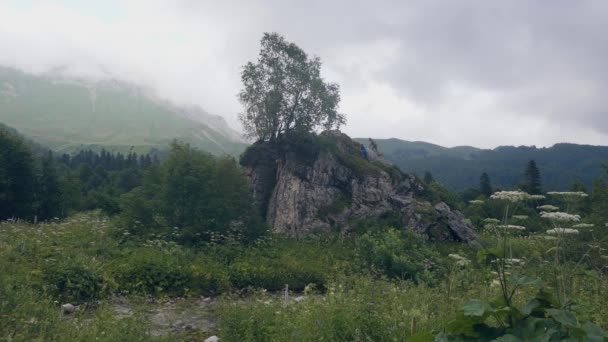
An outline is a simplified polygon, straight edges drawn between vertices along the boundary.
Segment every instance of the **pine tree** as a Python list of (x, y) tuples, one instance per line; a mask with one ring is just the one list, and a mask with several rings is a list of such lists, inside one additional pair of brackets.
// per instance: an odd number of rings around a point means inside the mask
[(19, 136), (7, 130), (0, 128), (0, 219), (4, 219), (13, 217), (29, 219), (33, 218), (34, 205), (33, 205), (35, 197), (34, 190), (35, 186), (34, 161), (31, 150)]
[(524, 175), (525, 176), (523, 186), (523, 190), (531, 194), (541, 194), (541, 177), (540, 172), (534, 160), (530, 160), (527, 165)]
[(435, 181), (432, 175), (429, 171), (425, 171), (424, 177), (423, 180), (426, 184), (430, 184)]
[(492, 195), (493, 191), (490, 180), (489, 175), (485, 172), (481, 174), (480, 179), (480, 187), (479, 189), (481, 193), (487, 197), (489, 197)]
[(38, 219), (43, 220), (49, 219), (57, 216), (61, 216), (62, 212), (62, 187), (58, 177), (55, 162), (52, 153), (50, 152), (42, 158), (41, 165), (41, 173), (38, 182), (38, 193), (37, 191), (38, 204), (37, 213)]

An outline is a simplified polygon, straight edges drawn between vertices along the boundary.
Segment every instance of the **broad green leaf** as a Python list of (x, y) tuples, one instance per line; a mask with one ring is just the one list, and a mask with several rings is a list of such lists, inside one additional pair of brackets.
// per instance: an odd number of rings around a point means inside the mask
[(523, 342), (521, 339), (516, 336), (509, 334), (507, 334), (505, 335), (494, 340), (494, 341), (505, 342)]
[(541, 303), (538, 299), (534, 298), (534, 299), (529, 300), (522, 310), (522, 313), (525, 315), (530, 315), (532, 312), (541, 307)]
[(577, 320), (575, 316), (572, 312), (564, 310), (556, 309), (547, 309), (546, 312), (556, 321), (566, 326), (571, 327), (575, 327), (578, 325)]
[(465, 316), (472, 316), (483, 317), (487, 313), (494, 311), (488, 302), (477, 299), (473, 299), (466, 303), (463, 308)]
[(599, 342), (603, 341), (608, 337), (605, 331), (604, 331), (598, 326), (593, 323), (589, 322), (585, 322), (582, 326), (582, 330), (586, 333), (586, 341)]

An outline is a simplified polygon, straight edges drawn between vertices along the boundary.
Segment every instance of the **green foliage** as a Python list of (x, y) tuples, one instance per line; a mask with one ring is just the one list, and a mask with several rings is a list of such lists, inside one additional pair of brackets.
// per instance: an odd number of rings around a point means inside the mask
[(174, 143), (167, 161), (158, 169), (150, 170), (144, 181), (143, 186), (135, 189), (121, 198), (121, 222), (128, 227), (130, 233), (137, 234), (155, 232), (171, 233), (176, 240), (184, 244), (196, 244), (202, 241), (209, 241), (212, 233), (218, 233), (224, 236), (251, 241), (266, 232), (263, 223), (255, 211), (252, 198), (249, 192), (246, 179), (232, 158), (217, 158), (184, 145)]
[[(479, 188), (479, 175), (486, 171), (492, 177), (492, 184), (495, 189), (510, 189), (516, 187), (522, 178), (522, 172), (530, 160), (535, 160), (537, 166), (542, 172), (543, 188), (555, 190), (566, 190), (573, 180), (580, 180), (589, 188), (595, 179), (603, 173), (602, 164), (608, 160), (608, 147), (570, 144), (562, 143), (546, 148), (539, 148), (527, 146), (501, 146), (491, 150), (482, 149), (466, 146), (448, 148), (423, 142), (414, 142), (395, 139), (375, 139), (385, 158), (399, 166), (404, 172), (424, 175), (425, 171), (430, 171), (436, 180), (457, 191), (462, 191), (469, 188)], [(361, 138), (355, 140), (364, 144), (368, 139)]]
[(427, 280), (425, 277), (437, 255), (432, 251), (425, 241), (420, 235), (407, 231), (401, 231), (393, 229), (387, 229), (379, 232), (369, 233), (364, 234), (360, 239), (359, 244), (358, 253), (369, 268), (374, 269), (391, 278), (414, 280)]
[(189, 269), (183, 264), (181, 259), (175, 256), (144, 249), (132, 255), (121, 265), (117, 268), (115, 277), (120, 285), (120, 289), (129, 293), (152, 294), (157, 294), (164, 293), (172, 295), (184, 295), (187, 291), (192, 279), (192, 275)]
[(35, 214), (35, 176), (34, 161), (32, 153), (21, 137), (14, 133), (0, 126), (0, 219), (14, 218), (19, 218), (32, 219)]
[(325, 82), (320, 75), (321, 62), (318, 57), (310, 59), (304, 51), (293, 43), (288, 42), (278, 33), (265, 33), (261, 41), (261, 49), (257, 63), (250, 62), (245, 65), (241, 74), (243, 88), (239, 94), (239, 98), (244, 107), (244, 112), (239, 116), (247, 135), (260, 141), (275, 141), (283, 134), (293, 131), (310, 132), (319, 127), (328, 130), (345, 123), (344, 115), (337, 112), (340, 96), (339, 85)]
[(443, 185), (437, 182), (432, 182), (425, 187), (424, 193), (420, 195), (424, 199), (430, 202), (434, 205), (440, 202), (445, 202), (451, 208), (455, 209), (459, 209), (462, 207), (462, 203), (457, 194), (456, 194)]
[[(574, 312), (566, 307), (557, 307), (557, 301), (552, 294), (541, 288), (534, 298), (530, 299), (522, 309), (518, 309), (499, 300), (492, 302), (475, 299), (471, 300), (463, 306), (463, 311), (447, 324), (445, 332), (438, 335), (434, 341), (474, 341), (485, 340), (508, 341), (540, 340), (547, 341), (579, 340), (592, 341), (603, 341), (608, 335), (596, 325), (590, 322), (579, 322)], [(537, 282), (524, 281), (521, 285), (537, 285)]]
[(435, 181), (433, 176), (432, 176), (431, 172), (427, 171), (424, 172), (424, 178), (423, 176), (424, 183), (426, 183), (428, 185)]
[(530, 160), (527, 165), (525, 171), (524, 176), (524, 180), (522, 184), (522, 190), (530, 194), (541, 194), (541, 177), (540, 172), (534, 160)]
[(53, 266), (46, 269), (45, 274), (46, 281), (53, 286), (52, 292), (56, 293), (59, 299), (65, 302), (80, 303), (96, 299), (101, 297), (103, 288), (103, 280), (101, 275), (95, 270), (83, 265), (76, 264), (72, 264), (65, 262)]
[(489, 198), (493, 193), (493, 191), (489, 176), (485, 171), (484, 173), (482, 173), (480, 177), (479, 192), (483, 195)]

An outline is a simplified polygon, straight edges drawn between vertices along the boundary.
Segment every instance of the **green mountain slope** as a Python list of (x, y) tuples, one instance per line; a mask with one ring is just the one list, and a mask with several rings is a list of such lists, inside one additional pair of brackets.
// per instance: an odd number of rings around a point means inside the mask
[[(448, 148), (423, 142), (413, 142), (396, 139), (377, 139), (376, 141), (385, 158), (391, 161), (407, 172), (411, 172), (421, 175), (427, 170), (431, 172), (435, 179), (456, 190), (463, 190), (470, 187), (478, 187), (480, 174), (484, 172), (488, 173), (494, 186), (502, 188), (513, 188), (522, 180), (526, 163), (533, 158), (537, 163), (541, 172), (543, 187), (547, 190), (565, 190), (573, 181), (580, 181), (589, 186), (602, 171), (602, 165), (608, 162), (608, 147), (602, 146), (581, 145), (561, 143), (548, 148), (501, 146), (492, 150), (463, 146)], [(358, 141), (367, 145), (367, 139), (355, 139)]]
[(26, 136), (51, 148), (61, 152), (73, 151), (84, 147), (105, 146), (115, 150), (128, 149), (132, 146), (139, 150), (154, 148), (164, 148), (174, 139), (178, 139), (210, 152), (218, 154), (238, 154), (243, 150), (245, 145), (240, 139), (238, 133), (230, 129), (221, 117), (210, 115), (197, 108), (181, 108), (151, 96), (141, 88), (116, 81), (90, 82), (73, 80), (60, 77), (31, 75), (12, 69), (0, 67), (0, 121), (18, 130)]

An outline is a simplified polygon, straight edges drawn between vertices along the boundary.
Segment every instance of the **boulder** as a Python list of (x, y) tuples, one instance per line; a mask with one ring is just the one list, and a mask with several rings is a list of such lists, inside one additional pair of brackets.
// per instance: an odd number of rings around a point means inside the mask
[(286, 139), (277, 143), (261, 142), (252, 145), (241, 158), (241, 163), (250, 182), (255, 202), (260, 212), (274, 232), (295, 236), (304, 236), (312, 233), (346, 229), (352, 220), (398, 215), (404, 227), (413, 229), (431, 239), (459, 241), (469, 243), (478, 240), (475, 232), (464, 220), (464, 216), (444, 203), (431, 204), (421, 199), (426, 190), (424, 184), (413, 175), (406, 174), (386, 161), (364, 159), (360, 154), (360, 145), (338, 130), (296, 139)]

